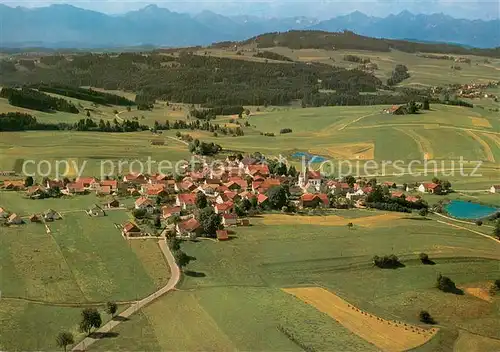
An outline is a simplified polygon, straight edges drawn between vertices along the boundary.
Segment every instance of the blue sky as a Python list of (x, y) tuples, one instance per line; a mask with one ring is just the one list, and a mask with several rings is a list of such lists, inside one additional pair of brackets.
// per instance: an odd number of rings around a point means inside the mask
[(371, 15), (384, 17), (391, 13), (397, 13), (405, 9), (415, 13), (444, 13), (459, 18), (468, 18), (495, 19), (500, 17), (500, 8), (499, 1), (483, 0), (409, 0), (405, 1), (391, 0), (367, 0), (357, 1), (317, 0), (310, 1), (298, 0), (265, 0), (261, 1), (239, 0), (199, 0), (195, 1), (191, 0), (183, 1), (176, 0), (150, 1), (141, 2), (128, 0), (88, 0), (84, 1), (72, 0), (0, 0), (0, 2), (10, 6), (16, 6), (37, 7), (55, 3), (65, 3), (84, 8), (114, 14), (135, 10), (150, 4), (156, 4), (174, 11), (181, 12), (197, 13), (203, 10), (209, 10), (226, 15), (248, 14), (269, 17), (284, 17), (301, 15), (325, 19), (348, 13), (357, 10)]

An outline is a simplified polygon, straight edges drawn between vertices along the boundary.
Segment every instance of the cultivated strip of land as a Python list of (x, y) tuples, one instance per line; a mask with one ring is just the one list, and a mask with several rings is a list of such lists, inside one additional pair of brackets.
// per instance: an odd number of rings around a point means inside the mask
[(399, 322), (386, 320), (358, 309), (336, 295), (320, 287), (306, 287), (302, 288), (292, 288), (282, 289), (286, 292), (295, 296), (304, 302), (313, 306), (320, 311), (328, 315), (354, 333), (383, 351), (392, 352), (398, 352), (413, 349), (426, 343), (437, 333), (438, 329), (434, 328), (430, 329), (423, 329), (419, 327)]
[(495, 161), (494, 155), (489, 145), (483, 139), (473, 132), (469, 130), (466, 130), (466, 133), (470, 136), (476, 141), (480, 144), (485, 154), (487, 161), (492, 162), (494, 163)]

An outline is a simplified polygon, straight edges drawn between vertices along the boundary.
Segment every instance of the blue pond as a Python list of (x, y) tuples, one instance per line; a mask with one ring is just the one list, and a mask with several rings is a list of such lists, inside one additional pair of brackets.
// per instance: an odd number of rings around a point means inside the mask
[(462, 201), (451, 201), (445, 208), (449, 215), (456, 218), (472, 220), (479, 219), (487, 217), (496, 213), (499, 209), (492, 207), (470, 202)]
[(320, 156), (310, 154), (306, 152), (296, 152), (291, 156), (294, 158), (298, 158), (302, 159), (304, 157), (309, 161), (312, 163), (319, 163), (323, 162), (327, 160), (327, 158)]

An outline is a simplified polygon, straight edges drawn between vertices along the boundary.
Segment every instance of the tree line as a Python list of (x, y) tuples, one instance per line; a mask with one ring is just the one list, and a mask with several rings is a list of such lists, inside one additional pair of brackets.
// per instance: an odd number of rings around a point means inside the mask
[(75, 105), (65, 99), (52, 97), (48, 95), (30, 88), (23, 87), (22, 89), (8, 88), (3, 88), (0, 92), (0, 97), (7, 98), (10, 105), (46, 112), (61, 111), (76, 114), (80, 113)]
[(0, 131), (17, 131), (40, 130), (65, 130), (84, 131), (107, 132), (131, 132), (149, 130), (148, 126), (142, 125), (137, 121), (126, 120), (119, 122), (115, 119), (112, 124), (109, 121), (105, 122), (101, 119), (98, 124), (93, 120), (89, 118), (81, 119), (77, 122), (73, 124), (65, 123), (59, 123), (55, 124), (38, 122), (36, 118), (28, 114), (18, 112), (0, 113)]
[(97, 91), (90, 88), (88, 89), (76, 87), (75, 86), (51, 84), (50, 85), (38, 84), (36, 85), (32, 85), (31, 88), (38, 89), (38, 91), (52, 93), (69, 97), (92, 102), (103, 105), (109, 105), (130, 106), (135, 105), (135, 102), (119, 95)]

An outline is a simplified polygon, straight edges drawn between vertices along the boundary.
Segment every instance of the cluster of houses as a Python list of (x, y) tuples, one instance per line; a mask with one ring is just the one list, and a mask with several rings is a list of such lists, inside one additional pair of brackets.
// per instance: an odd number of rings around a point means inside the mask
[[(33, 223), (50, 222), (61, 219), (61, 215), (56, 211), (52, 209), (50, 209), (41, 214), (33, 214), (26, 219)], [(3, 208), (0, 208), (0, 220), (4, 221), (6, 225), (20, 225), (25, 223), (25, 220), (19, 215), (15, 213), (11, 213), (7, 210)]]
[[(28, 197), (35, 198), (53, 188), (58, 188), (64, 194), (72, 195), (91, 192), (107, 196), (106, 201), (87, 210), (89, 216), (105, 216), (105, 208), (115, 208), (121, 205), (114, 195), (126, 195), (135, 197), (134, 208), (148, 214), (160, 214), (161, 218), (169, 223), (175, 219), (175, 233), (181, 237), (194, 237), (201, 234), (202, 228), (192, 212), (196, 207), (197, 194), (201, 192), (205, 195), (208, 203), (221, 218), (224, 228), (249, 225), (249, 220), (245, 218), (240, 219), (237, 214), (235, 205), (246, 199), (256, 206), (266, 209), (269, 203), (268, 194), (269, 189), (276, 186), (286, 185), (290, 191), (292, 204), (298, 208), (314, 208), (329, 207), (331, 195), (346, 199), (359, 206), (374, 189), (363, 179), (359, 179), (353, 184), (325, 178), (319, 171), (305, 170), (297, 177), (272, 175), (267, 164), (258, 159), (251, 157), (238, 158), (231, 156), (216, 167), (210, 167), (206, 164), (199, 164), (196, 169), (186, 166), (183, 178), (160, 174), (151, 175), (139, 174), (128, 174), (119, 180), (101, 180), (91, 177), (80, 177), (73, 181), (47, 180), (41, 185), (25, 187), (23, 181), (6, 181), (2, 188), (14, 190), (25, 190)], [(385, 182), (381, 184), (392, 190), (392, 197), (399, 198), (403, 197), (410, 202), (419, 202), (421, 197), (404, 194), (416, 190), (422, 193), (441, 194), (441, 185), (434, 183), (422, 183), (416, 188), (397, 189), (395, 182)], [(141, 236), (143, 232), (138, 225), (131, 222), (122, 225), (122, 232), (125, 237)], [(8, 214), (10, 223), (14, 224), (20, 221), (14, 214)], [(493, 186), (490, 192), (495, 193), (500, 190), (500, 186)], [(33, 219), (47, 219), (44, 214)], [(220, 236), (224, 237), (227, 231), (221, 230)], [(3, 211), (0, 207), (0, 218)]]
[(462, 98), (467, 98), (471, 99), (476, 98), (482, 98), (482, 97), (486, 98), (497, 99), (497, 95), (490, 93), (485, 93), (486, 89), (498, 86), (499, 82), (491, 82), (487, 84), (473, 83), (461, 85), (457, 90), (457, 95)]

